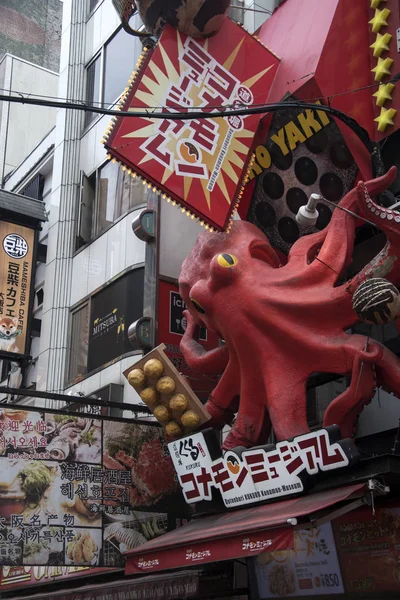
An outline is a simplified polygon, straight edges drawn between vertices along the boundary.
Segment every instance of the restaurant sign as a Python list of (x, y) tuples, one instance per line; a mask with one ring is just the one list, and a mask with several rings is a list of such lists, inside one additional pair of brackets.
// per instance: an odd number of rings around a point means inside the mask
[(11, 358), (26, 355), (27, 339), (27, 332), (29, 317), (29, 307), (35, 233), (33, 229), (0, 220), (0, 356)]
[(168, 446), (187, 504), (213, 500), (213, 489), (219, 490), (224, 503), (228, 508), (267, 501), (290, 496), (306, 491), (312, 487), (314, 477), (320, 473), (334, 470), (352, 465), (359, 460), (359, 454), (352, 440), (348, 439), (340, 440), (339, 428), (333, 426), (299, 436), (290, 441), (283, 441), (273, 445), (254, 447), (250, 449), (242, 448), (226, 452), (223, 456), (216, 449), (215, 440), (210, 430), (194, 434), (170, 443)]
[[(226, 230), (233, 211), (241, 196), (254, 138), (261, 115), (236, 116), (187, 120), (172, 120), (167, 116), (176, 113), (188, 114), (196, 108), (208, 117), (223, 107), (245, 108), (266, 103), (279, 63), (279, 59), (241, 27), (226, 19), (219, 33), (206, 40), (195, 40), (166, 25), (155, 49), (151, 51), (134, 79), (122, 107), (124, 111), (148, 112), (149, 117), (118, 117), (104, 143), (111, 156), (144, 178), (149, 187), (156, 186), (170, 199), (217, 230)], [(151, 118), (151, 113), (161, 108), (165, 118)]]
[(0, 410), (0, 565), (18, 566), (43, 565), (53, 566), (118, 567), (125, 566), (122, 553), (162, 534), (168, 529), (167, 507), (170, 503), (178, 505), (180, 494), (172, 462), (157, 427), (116, 420), (106, 420), (93, 417), (7, 407)]

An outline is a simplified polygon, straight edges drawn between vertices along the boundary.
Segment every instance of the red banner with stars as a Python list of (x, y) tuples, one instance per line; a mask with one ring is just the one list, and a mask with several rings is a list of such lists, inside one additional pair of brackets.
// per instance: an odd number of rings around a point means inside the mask
[[(143, 118), (118, 117), (106, 143), (110, 155), (141, 176), (149, 187), (155, 186), (185, 210), (217, 230), (224, 230), (228, 226), (232, 212), (241, 196), (255, 134), (261, 115), (252, 115), (186, 120), (170, 120), (167, 115), (173, 113), (188, 113), (196, 107), (209, 117), (224, 106), (243, 108), (265, 104), (279, 63), (279, 59), (242, 28), (227, 19), (219, 33), (211, 38), (199, 41), (184, 35), (167, 26), (154, 50), (150, 51), (126, 96), (122, 111), (149, 111), (149, 117)], [(151, 119), (151, 111), (160, 111), (161, 107), (166, 119)]]

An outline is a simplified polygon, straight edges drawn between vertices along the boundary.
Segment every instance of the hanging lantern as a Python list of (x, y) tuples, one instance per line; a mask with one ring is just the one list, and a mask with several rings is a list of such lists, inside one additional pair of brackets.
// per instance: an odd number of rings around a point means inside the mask
[(382, 325), (395, 320), (400, 312), (400, 295), (398, 289), (391, 283), (383, 278), (370, 278), (359, 285), (353, 296), (353, 308), (362, 322), (370, 324), (377, 324)]
[[(114, 7), (118, 13), (125, 31), (133, 35), (144, 37), (154, 36), (159, 37), (166, 24), (170, 25), (181, 32), (195, 38), (211, 36), (219, 31), (230, 7), (230, 0), (116, 0), (112, 0)], [(147, 30), (136, 30), (130, 27), (129, 20), (135, 13), (139, 14)]]

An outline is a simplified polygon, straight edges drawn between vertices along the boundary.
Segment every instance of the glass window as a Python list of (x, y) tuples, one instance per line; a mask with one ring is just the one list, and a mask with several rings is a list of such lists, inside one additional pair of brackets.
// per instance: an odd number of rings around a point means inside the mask
[(136, 62), (142, 50), (142, 46), (140, 38), (129, 35), (122, 29), (105, 45), (104, 89), (103, 99), (104, 105), (111, 105), (119, 98), (127, 86), (131, 74), (134, 70)]
[(134, 178), (125, 171), (116, 163), (108, 162), (104, 167), (99, 170), (97, 198), (97, 214), (95, 232), (98, 234), (131, 209), (141, 204), (146, 203), (146, 194), (147, 188), (142, 183), (139, 178)]
[[(87, 68), (87, 78), (86, 101), (89, 105), (98, 105), (100, 98), (100, 87), (101, 65), (101, 58), (99, 55)], [(85, 112), (85, 127), (96, 117), (96, 113)]]
[(88, 343), (89, 331), (89, 304), (86, 304), (81, 307), (72, 313), (71, 332), (71, 339), (68, 374), (68, 381), (71, 382), (83, 375), (87, 372)]
[(104, 167), (99, 170), (97, 202), (97, 222), (96, 233), (99, 233), (114, 221), (115, 205), (116, 192), (119, 168), (119, 164), (108, 162)]
[(89, 13), (91, 13), (94, 9), (96, 6), (98, 2), (98, 0), (89, 0)]
[(78, 219), (78, 227), (76, 243), (76, 250), (88, 243), (92, 239), (93, 221), (93, 213), (95, 205), (96, 189), (96, 172), (91, 177), (87, 177), (82, 171), (81, 176), (81, 187), (79, 196)]

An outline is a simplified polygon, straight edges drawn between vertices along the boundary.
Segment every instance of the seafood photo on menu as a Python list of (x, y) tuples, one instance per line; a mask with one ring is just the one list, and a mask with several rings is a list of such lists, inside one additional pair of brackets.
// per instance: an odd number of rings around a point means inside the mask
[(140, 507), (147, 508), (154, 506), (163, 501), (172, 494), (176, 493), (180, 490), (175, 474), (175, 470), (168, 451), (161, 436), (159, 429), (151, 426), (117, 422), (108, 421), (104, 423), (104, 442), (103, 464), (105, 468), (113, 470), (130, 470), (132, 483), (129, 493), (129, 500), (136, 510)]
[(166, 532), (168, 527), (167, 514), (159, 511), (166, 511), (167, 503), (173, 499), (179, 502), (180, 494), (173, 465), (158, 428), (145, 425), (104, 421), (103, 466), (111, 472), (128, 471), (131, 483), (128, 487), (129, 494), (127, 498), (130, 508), (124, 513), (113, 499), (104, 499), (105, 509), (103, 516), (104, 535), (103, 540), (104, 564), (108, 566), (121, 566), (123, 562), (122, 553), (138, 546)]
[(101, 424), (99, 420), (62, 414), (53, 414), (45, 413), (45, 419), (47, 426), (46, 437), (48, 441), (47, 450), (52, 460), (92, 463), (99, 464), (101, 461)]

